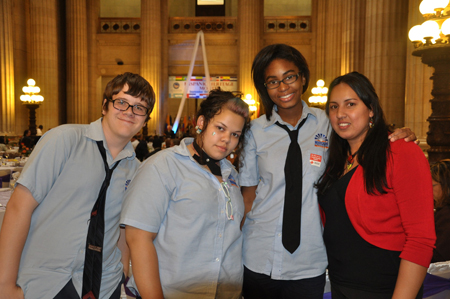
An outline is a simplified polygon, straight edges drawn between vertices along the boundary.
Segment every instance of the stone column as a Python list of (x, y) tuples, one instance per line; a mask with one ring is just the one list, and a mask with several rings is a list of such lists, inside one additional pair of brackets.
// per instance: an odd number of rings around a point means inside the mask
[[(428, 116), (431, 114), (431, 104), (430, 106), (431, 92), (433, 83), (430, 79), (434, 70), (421, 62), (421, 58), (412, 55), (414, 48), (413, 44), (410, 41), (407, 45), (406, 54), (406, 79), (405, 102), (405, 126), (411, 128), (411, 129), (421, 141), (421, 146), (426, 145), (426, 140), (429, 123), (427, 121)], [(415, 25), (423, 23), (424, 19), (418, 8), (422, 0), (409, 0), (409, 13), (407, 29), (408, 30)]]
[[(343, 16), (342, 18), (343, 8), (342, 10), (343, 5), (341, 1), (332, 0), (328, 0), (326, 7), (326, 30), (325, 34), (326, 38), (325, 45), (325, 75), (323, 79), (328, 87), (333, 79), (341, 74), (341, 61), (342, 39), (342, 30)], [(310, 86), (315, 86), (316, 82), (312, 82)]]
[[(308, 61), (311, 71), (311, 79), (309, 84), (309, 88), (316, 85), (315, 84), (318, 78), (325, 78), (325, 63), (326, 29), (326, 21), (327, 15), (326, 6), (326, 0), (319, 0), (315, 1), (312, 1), (312, 6), (313, 14), (312, 12), (313, 24), (312, 29), (314, 36), (312, 42), (313, 52), (314, 54), (313, 61), (310, 62)], [(312, 71), (311, 67), (313, 64), (315, 67), (315, 72)], [(316, 76), (313, 79), (313, 74)]]
[(168, 1), (163, 0), (161, 3), (161, 50), (162, 48), (161, 57), (161, 87), (160, 91), (161, 97), (161, 101), (159, 114), (161, 127), (161, 130), (163, 130), (165, 124), (165, 120), (169, 110), (168, 105), (169, 94), (168, 90), (169, 86), (168, 82), (169, 72), (169, 41), (168, 37), (169, 27), (169, 6)]
[(346, 0), (343, 2), (344, 6), (343, 13), (342, 46), (342, 53), (341, 74), (343, 74), (354, 71), (364, 73), (364, 53), (365, 31), (366, 0)]
[(103, 89), (101, 91), (101, 77), (98, 73), (97, 68), (97, 30), (100, 13), (100, 0), (87, 0), (87, 20), (88, 24), (87, 29), (88, 61), (88, 121), (89, 123), (98, 119), (101, 115)]
[(56, 0), (30, 0), (30, 19), (31, 69), (29, 73), (41, 90), (40, 94), (44, 97), (44, 102), (37, 111), (37, 123), (43, 125), (45, 130), (58, 126), (60, 123), (59, 118), (60, 106), (59, 102), (60, 94), (59, 96), (58, 58), (57, 29), (57, 5)]
[(2, 0), (0, 3), (0, 103), (0, 134), (4, 135), (5, 134), (11, 135), (15, 130), (15, 103), (14, 82), (13, 37), (13, 0)]
[(31, 64), (31, 56), (30, 54), (31, 48), (29, 36), (30, 21), (29, 0), (13, 0), (14, 30), (14, 81), (15, 105), (14, 109), (15, 119), (15, 130), (10, 135), (18, 136), (22, 134), (29, 124), (29, 110), (21, 102), (20, 97), (23, 93), (22, 89), (29, 77), (28, 71)]
[[(251, 94), (253, 98), (258, 101), (259, 97), (253, 83), (251, 75), (251, 69), (253, 61), (256, 55), (262, 49), (262, 43), (261, 39), (263, 35), (264, 6), (263, 1), (257, 0), (238, 1), (239, 51), (239, 85), (240, 91), (244, 93), (244, 97), (247, 94)], [(262, 109), (262, 105), (260, 105), (260, 109)]]
[(87, 19), (86, 0), (66, 0), (66, 23), (67, 61), (67, 123), (73, 123), (84, 124), (88, 123), (88, 63), (87, 32)]
[[(161, 113), (162, 102), (165, 100), (161, 92), (161, 70), (162, 66), (161, 59), (162, 54), (161, 33), (161, 1), (165, 0), (141, 0), (141, 7), (141, 75), (150, 83), (154, 90), (156, 95), (156, 100), (153, 111), (151, 114), (151, 119), (148, 123), (148, 128), (149, 134), (163, 134), (163, 125), (164, 119)], [(166, 77), (162, 80), (168, 80)]]
[(407, 26), (408, 14), (408, 0), (367, 0), (366, 9), (365, 61), (364, 68), (365, 75), (371, 80), (377, 92), (388, 123), (401, 128), (404, 124), (405, 79), (406, 63), (406, 42), (408, 30)]

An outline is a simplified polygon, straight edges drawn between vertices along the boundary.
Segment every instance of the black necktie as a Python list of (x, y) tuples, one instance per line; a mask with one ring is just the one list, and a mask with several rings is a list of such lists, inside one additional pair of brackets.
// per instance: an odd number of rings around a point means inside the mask
[(291, 253), (294, 253), (300, 244), (301, 217), (302, 201), (302, 155), (300, 147), (298, 143), (298, 134), (300, 129), (306, 121), (306, 117), (299, 125), (298, 128), (292, 131), (285, 125), (283, 125), (278, 122), (276, 124), (288, 132), (291, 142), (288, 149), (284, 170), (285, 174), (285, 194), (282, 230), (282, 242), (285, 249)]
[(114, 169), (116, 168), (119, 163), (115, 164), (111, 170), (109, 168), (106, 157), (106, 152), (103, 145), (103, 141), (96, 141), (99, 150), (103, 159), (106, 175), (102, 185), (97, 199), (91, 212), (91, 217), (90, 219), (86, 244), (85, 260), (84, 267), (83, 278), (82, 299), (98, 299), (99, 297), (102, 274), (102, 256), (104, 236), (105, 222), (104, 216), (105, 212), (105, 207), (106, 195)]
[(199, 155), (195, 154), (194, 154), (193, 158), (201, 165), (207, 165), (211, 172), (213, 174), (217, 176), (222, 176), (220, 165), (217, 164), (218, 160), (213, 159), (206, 154), (203, 150), (196, 142), (194, 139), (193, 144), (193, 145), (195, 149)]

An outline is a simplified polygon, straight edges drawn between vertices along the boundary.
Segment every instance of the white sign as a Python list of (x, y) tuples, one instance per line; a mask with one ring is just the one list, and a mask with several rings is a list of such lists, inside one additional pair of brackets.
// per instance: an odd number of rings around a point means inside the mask
[[(206, 77), (196, 77), (192, 76), (189, 86), (189, 90), (187, 94), (187, 98), (206, 98), (208, 95), (206, 84)], [(238, 86), (237, 77), (223, 76), (219, 76), (215, 77), (211, 77), (210, 81), (211, 83), (211, 89), (215, 89), (219, 87), (225, 91), (238, 91)], [(186, 86), (186, 76), (169, 76), (169, 98), (182, 98), (185, 86)]]

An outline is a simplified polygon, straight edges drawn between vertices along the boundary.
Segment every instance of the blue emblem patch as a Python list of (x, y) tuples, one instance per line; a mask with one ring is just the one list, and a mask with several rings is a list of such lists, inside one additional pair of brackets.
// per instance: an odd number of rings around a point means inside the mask
[(236, 181), (232, 175), (230, 174), (228, 178), (228, 181), (229, 179), (231, 185), (235, 185), (234, 186), (239, 188), (239, 187), (236, 182)]
[(315, 145), (316, 147), (327, 148), (329, 147), (329, 144), (327, 136), (321, 133), (320, 133), (315, 136)]
[(126, 180), (125, 185), (125, 191), (126, 191), (131, 181), (130, 179), (128, 180)]

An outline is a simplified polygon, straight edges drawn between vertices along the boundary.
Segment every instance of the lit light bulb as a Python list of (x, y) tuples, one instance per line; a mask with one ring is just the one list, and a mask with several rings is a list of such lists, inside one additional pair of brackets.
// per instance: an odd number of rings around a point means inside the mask
[(422, 15), (433, 14), (435, 13), (434, 8), (433, 1), (427, 0), (423, 0), (420, 5), (419, 8), (420, 11)]
[(450, 18), (446, 20), (442, 23), (441, 27), (441, 30), (444, 35), (450, 35)]
[(440, 34), (439, 36), (440, 31), (438, 23), (432, 20), (430, 20), (425, 22), (421, 25), (422, 29), (423, 37), (432, 37), (433, 39), (437, 39), (440, 38)]
[(318, 80), (316, 84), (317, 84), (318, 87), (323, 87), (325, 84), (324, 80), (320, 79), (321, 80)]
[(35, 80), (34, 80), (30, 78), (30, 79), (27, 80), (27, 84), (30, 86), (34, 86), (35, 84)]
[(26, 101), (24, 102), (29, 101), (31, 100), (31, 97), (28, 95), (21, 95), (20, 98), (21, 101)]
[(433, 3), (434, 9), (438, 9), (441, 10), (445, 8), (449, 3), (449, 0), (434, 0)]
[(409, 38), (412, 42), (417, 41), (422, 41), (423, 39), (423, 34), (421, 25), (414, 25), (410, 30), (408, 34)]

